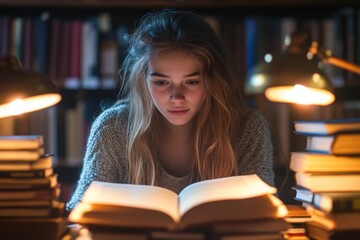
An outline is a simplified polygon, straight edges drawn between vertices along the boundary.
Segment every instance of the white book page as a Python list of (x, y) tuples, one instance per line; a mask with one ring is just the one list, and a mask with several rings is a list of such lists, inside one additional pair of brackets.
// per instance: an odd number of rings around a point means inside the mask
[(85, 193), (82, 201), (86, 203), (101, 204), (106, 204), (118, 206), (123, 206), (161, 211), (170, 216), (176, 221), (179, 219), (177, 209), (178, 211), (178, 197), (176, 193), (164, 188), (154, 186), (127, 184), (121, 184), (93, 181)]
[(190, 209), (198, 205), (203, 203), (221, 200), (238, 199), (243, 199), (255, 197), (260, 196), (266, 194), (273, 194), (277, 192), (276, 188), (270, 186), (264, 182), (255, 174), (251, 175), (236, 176), (216, 179), (198, 182), (191, 185), (182, 190), (179, 195), (179, 215), (181, 216)]

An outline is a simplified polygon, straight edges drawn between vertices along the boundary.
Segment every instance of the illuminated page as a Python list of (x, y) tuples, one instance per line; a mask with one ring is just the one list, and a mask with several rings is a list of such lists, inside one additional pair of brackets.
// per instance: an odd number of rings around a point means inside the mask
[(273, 194), (277, 192), (276, 188), (270, 186), (264, 182), (255, 174), (251, 175), (235, 176), (229, 177), (216, 179), (203, 181), (195, 183), (187, 187), (180, 192), (179, 197), (179, 215), (182, 216), (186, 212), (192, 208), (198, 205), (209, 202), (224, 200), (244, 199), (261, 196), (267, 194)]
[(123, 184), (93, 181), (85, 193), (82, 201), (86, 203), (97, 204), (105, 204), (110, 205), (131, 207), (154, 210), (162, 212), (168, 215), (177, 221), (178, 217), (178, 198), (177, 194), (167, 189), (159, 187), (146, 185)]

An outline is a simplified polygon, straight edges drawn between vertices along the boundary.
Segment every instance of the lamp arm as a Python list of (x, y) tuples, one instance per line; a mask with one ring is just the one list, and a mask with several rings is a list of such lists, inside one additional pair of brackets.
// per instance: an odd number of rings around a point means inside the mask
[(342, 59), (331, 56), (324, 58), (324, 61), (327, 63), (338, 67), (352, 72), (360, 75), (360, 66), (346, 61)]
[(360, 75), (360, 66), (355, 64), (336, 57), (333, 57), (331, 51), (325, 48), (319, 48), (319, 44), (316, 41), (312, 42), (308, 51), (315, 55), (317, 54), (321, 60), (322, 60), (327, 63), (335, 66), (352, 72)]

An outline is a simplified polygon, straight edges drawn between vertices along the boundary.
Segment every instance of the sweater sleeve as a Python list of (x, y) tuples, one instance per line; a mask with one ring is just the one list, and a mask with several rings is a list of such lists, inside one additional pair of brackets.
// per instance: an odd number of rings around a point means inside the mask
[(119, 112), (114, 109), (109, 109), (99, 115), (92, 125), (87, 142), (85, 154), (83, 160), (83, 164), (81, 174), (75, 190), (70, 200), (66, 205), (66, 210), (71, 211), (81, 200), (84, 193), (92, 181), (120, 182), (124, 182), (124, 175), (126, 171), (125, 156), (125, 127), (121, 130), (121, 126), (125, 126), (124, 120), (122, 123), (120, 117), (120, 122), (117, 121), (117, 116)]
[(238, 168), (239, 174), (256, 174), (265, 182), (274, 187), (273, 155), (273, 147), (271, 139), (271, 134), (268, 128), (268, 125), (265, 118), (257, 111), (251, 111), (241, 127), (241, 136), (239, 136), (239, 140), (235, 149), (237, 153), (238, 161)]

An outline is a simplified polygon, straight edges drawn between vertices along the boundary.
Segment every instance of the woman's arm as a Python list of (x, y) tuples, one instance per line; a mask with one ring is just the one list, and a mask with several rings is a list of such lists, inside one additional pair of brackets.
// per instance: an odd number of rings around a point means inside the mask
[(121, 126), (118, 126), (116, 119), (117, 115), (119, 112), (114, 109), (109, 109), (102, 113), (94, 122), (91, 128), (87, 142), (85, 155), (83, 161), (82, 171), (76, 189), (66, 207), (68, 211), (72, 210), (80, 201), (82, 198), (84, 193), (92, 181), (120, 182), (124, 181), (125, 168), (125, 128), (121, 132)]
[(256, 111), (250, 111), (248, 116), (241, 127), (242, 130), (240, 132), (239, 140), (235, 146), (235, 150), (238, 161), (238, 168), (239, 174), (256, 174), (263, 180), (270, 185), (274, 186), (273, 156), (273, 147), (271, 138), (271, 134), (268, 128), (266, 120), (260, 112)]

